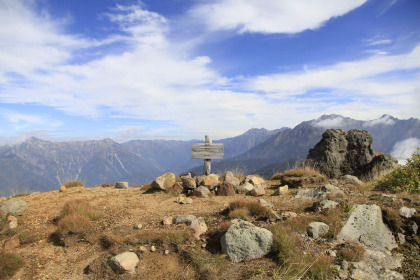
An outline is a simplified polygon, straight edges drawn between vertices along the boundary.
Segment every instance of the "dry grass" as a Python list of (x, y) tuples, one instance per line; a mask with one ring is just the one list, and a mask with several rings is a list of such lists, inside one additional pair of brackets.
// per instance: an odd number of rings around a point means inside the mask
[(110, 183), (103, 183), (102, 182), (101, 187), (106, 188), (113, 188), (116, 186), (114, 184)]
[(362, 260), (365, 251), (364, 247), (360, 244), (355, 242), (347, 241), (347, 242), (341, 245), (340, 246), (338, 250), (337, 255), (344, 260), (352, 262), (357, 262)]
[(104, 234), (99, 238), (99, 242), (102, 248), (106, 250), (108, 250), (109, 253), (115, 254), (117, 251), (118, 247), (121, 243), (121, 238), (120, 238), (117, 236), (110, 234)]
[(0, 252), (0, 279), (5, 279), (9, 277), (14, 275), (24, 264), (24, 262), (20, 256), (16, 254), (8, 252)]
[(68, 215), (73, 215), (82, 216), (87, 218), (91, 220), (95, 220), (100, 218), (101, 216), (102, 218), (103, 213), (92, 208), (91, 204), (88, 201), (80, 199), (76, 199), (78, 200), (73, 200), (66, 203), (63, 208), (60, 215), (62, 217), (64, 217)]
[(244, 208), (237, 208), (229, 212), (229, 218), (233, 219), (237, 219), (248, 220), (250, 219), (250, 213), (248, 209)]
[(403, 225), (403, 219), (399, 214), (398, 210), (395, 209), (387, 206), (382, 206), (384, 207), (381, 207), (384, 222), (387, 224), (394, 233), (398, 232)]
[(85, 184), (79, 181), (68, 181), (70, 182), (66, 182), (64, 185), (67, 189), (75, 187), (83, 187), (84, 185)]
[(62, 235), (70, 233), (71, 234), (75, 234), (84, 233), (91, 229), (92, 227), (92, 223), (87, 217), (79, 215), (65, 215), (58, 223), (59, 233)]
[(276, 254), (282, 268), (277, 273), (278, 278), (273, 279), (307, 279), (302, 277), (307, 277), (310, 279), (330, 279), (332, 271), (332, 259), (324, 254), (323, 252), (319, 253), (314, 253), (311, 249), (313, 248), (305, 246), (304, 242), (301, 237), (294, 233), (294, 231), (292, 227), (288, 225), (276, 225), (270, 228), (270, 229), (273, 234), (273, 245), (272, 249)]
[(184, 231), (165, 229), (150, 229), (148, 230), (143, 230), (135, 234), (129, 238), (131, 242), (136, 241), (141, 244), (149, 244), (151, 243), (159, 245), (165, 244), (170, 245), (179, 245), (184, 243), (192, 238), (192, 235), (190, 231)]
[(260, 204), (258, 201), (250, 201), (243, 199), (239, 199), (230, 203), (228, 208), (229, 212), (229, 214), (237, 209), (246, 209), (251, 216), (258, 218), (266, 215), (268, 211), (268, 209)]
[(282, 173), (274, 174), (271, 178), (271, 180), (280, 180), (282, 184), (287, 184), (291, 188), (296, 188), (301, 187), (305, 185), (316, 184), (324, 183), (328, 181), (327, 177), (322, 174), (318, 171), (314, 169), (306, 167), (299, 168), (288, 170)]
[(208, 252), (191, 248), (182, 252), (182, 256), (187, 263), (192, 265), (196, 269), (198, 276), (199, 274), (199, 279), (208, 280), (217, 279), (217, 274), (223, 267), (225, 263), (225, 256), (218, 254), (213, 255)]

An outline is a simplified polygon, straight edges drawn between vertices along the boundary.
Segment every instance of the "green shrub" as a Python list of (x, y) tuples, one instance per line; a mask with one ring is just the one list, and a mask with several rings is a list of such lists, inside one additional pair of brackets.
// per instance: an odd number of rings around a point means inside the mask
[(403, 191), (412, 192), (420, 192), (420, 150), (418, 147), (409, 159), (407, 159), (406, 165), (400, 166), (396, 169), (390, 173), (386, 175), (378, 181), (378, 187), (384, 190), (395, 192)]
[(24, 264), (23, 260), (17, 255), (13, 253), (5, 252), (0, 252), (0, 279), (5, 279), (10, 276), (14, 275), (16, 271), (20, 269)]
[(78, 181), (68, 181), (70, 182), (66, 182), (64, 185), (67, 189), (69, 188), (78, 187), (82, 187), (85, 185), (82, 182)]

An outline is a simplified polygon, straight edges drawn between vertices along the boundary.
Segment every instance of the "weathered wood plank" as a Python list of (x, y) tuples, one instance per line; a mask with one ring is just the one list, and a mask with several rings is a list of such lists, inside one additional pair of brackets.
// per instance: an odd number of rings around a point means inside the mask
[(223, 144), (217, 143), (210, 144), (200, 143), (193, 143), (192, 146), (192, 159), (223, 159), (224, 151)]

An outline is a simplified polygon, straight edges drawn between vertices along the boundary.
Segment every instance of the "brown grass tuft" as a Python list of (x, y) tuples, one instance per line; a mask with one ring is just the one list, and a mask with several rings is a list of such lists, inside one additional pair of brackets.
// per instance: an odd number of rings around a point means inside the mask
[(79, 199), (75, 200), (73, 200), (66, 203), (63, 208), (60, 215), (62, 217), (69, 215), (76, 215), (85, 217), (89, 219), (94, 220), (99, 219), (102, 215), (101, 211), (94, 210), (89, 202), (85, 200)]
[(67, 189), (75, 187), (83, 187), (84, 185), (85, 184), (79, 181), (68, 181), (70, 182), (66, 182), (64, 185)]
[(347, 242), (342, 244), (339, 248), (337, 254), (340, 257), (344, 260), (355, 262), (361, 261), (363, 257), (365, 251), (364, 247), (360, 244), (355, 242), (347, 241)]
[(91, 229), (92, 227), (91, 221), (86, 217), (85, 216), (77, 215), (65, 215), (58, 223), (59, 231), (62, 235), (65, 234), (69, 233), (74, 234), (83, 233)]
[(244, 209), (248, 210), (249, 214), (250, 215), (257, 218), (266, 215), (268, 211), (268, 209), (260, 204), (258, 201), (250, 201), (243, 199), (239, 199), (230, 203), (228, 208), (229, 212), (229, 214), (237, 209)]
[(0, 279), (5, 279), (9, 277), (14, 275), (24, 264), (24, 262), (21, 257), (16, 254), (7, 252), (0, 252)]

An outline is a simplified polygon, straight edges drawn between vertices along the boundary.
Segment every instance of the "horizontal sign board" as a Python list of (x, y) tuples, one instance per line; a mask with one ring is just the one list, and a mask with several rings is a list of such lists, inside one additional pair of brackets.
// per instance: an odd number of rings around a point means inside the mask
[(224, 149), (223, 144), (217, 143), (212, 144), (198, 143), (193, 143), (192, 146), (192, 159), (223, 159)]

